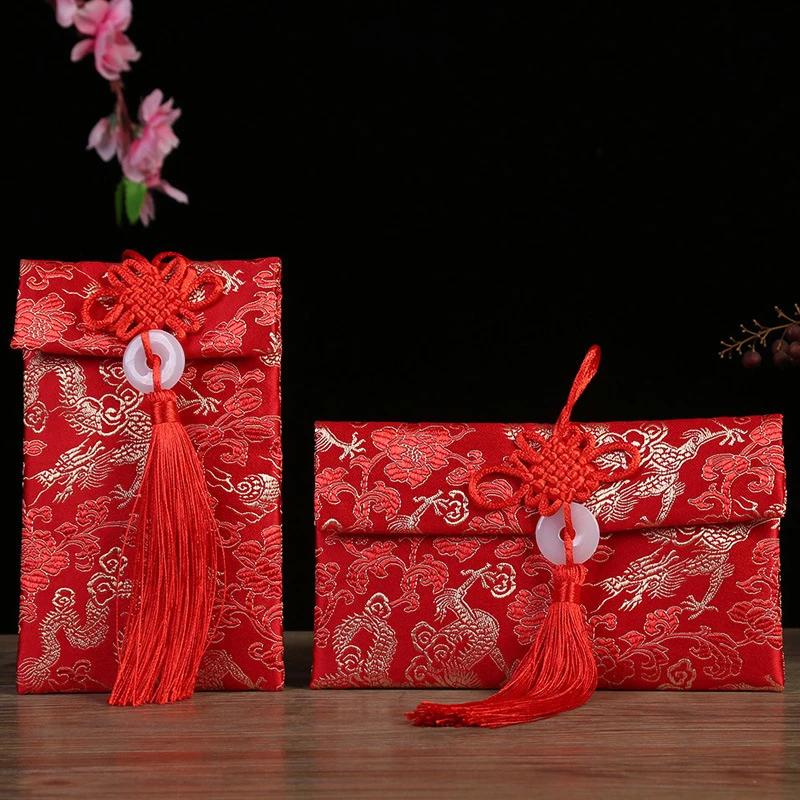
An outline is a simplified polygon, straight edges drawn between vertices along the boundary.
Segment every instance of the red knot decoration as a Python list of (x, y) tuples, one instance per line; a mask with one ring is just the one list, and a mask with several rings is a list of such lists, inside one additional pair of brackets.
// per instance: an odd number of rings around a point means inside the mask
[(161, 357), (153, 352), (150, 331), (167, 329), (180, 341), (199, 330), (203, 322), (198, 312), (215, 302), (223, 295), (224, 279), (209, 270), (200, 274), (184, 256), (168, 251), (150, 261), (132, 250), (124, 251), (122, 263), (111, 266), (106, 274), (108, 286), (98, 288), (83, 301), (82, 320), (89, 329), (109, 332), (125, 344), (140, 335), (148, 366), (153, 372), (153, 391), (144, 395), (150, 406), (152, 426), (148, 453), (122, 547), (134, 546), (129, 574), (130, 600), (123, 637), (118, 652), (118, 669), (108, 703), (117, 706), (137, 706), (148, 703), (170, 703), (193, 696), (201, 662), (215, 629), (214, 610), (219, 597), (218, 582), (224, 566), (217, 523), (203, 465), (178, 414), (178, 397), (161, 386)]
[[(599, 348), (595, 347), (589, 351), (575, 380), (567, 404), (548, 438), (531, 429), (524, 429), (517, 434), (515, 441), (517, 448), (503, 464), (484, 467), (473, 475), (469, 488), (470, 499), (479, 507), (494, 510), (520, 505), (548, 517), (571, 502), (585, 503), (602, 484), (614, 482), (630, 477), (640, 466), (640, 453), (634, 445), (624, 442), (613, 442), (598, 446), (595, 438), (589, 431), (570, 421), (572, 408), (598, 369), (600, 355)], [(518, 483), (518, 487), (510, 497), (491, 499), (481, 488), (481, 483), (497, 477), (506, 478)], [(601, 467), (598, 460), (612, 453), (624, 453), (627, 457), (627, 466), (613, 469)]]
[(123, 254), (123, 262), (110, 267), (106, 275), (108, 287), (100, 287), (87, 297), (82, 308), (82, 321), (90, 330), (111, 332), (124, 343), (145, 331), (156, 329), (168, 329), (178, 340), (183, 341), (187, 334), (199, 331), (202, 321), (197, 312), (210, 306), (223, 295), (224, 282), (222, 277), (208, 270), (200, 274), (184, 256), (173, 252), (165, 252), (158, 255), (151, 262), (135, 251), (127, 250)]
[[(597, 686), (597, 666), (586, 626), (586, 615), (580, 604), (580, 591), (587, 574), (586, 566), (573, 560), (574, 530), (570, 502), (587, 502), (600, 485), (626, 479), (640, 467), (640, 452), (630, 443), (618, 442), (599, 445), (591, 433), (570, 420), (573, 406), (597, 371), (600, 357), (600, 348), (594, 345), (586, 355), (575, 379), (567, 401), (549, 438), (531, 429), (523, 429), (515, 438), (517, 448), (502, 464), (486, 466), (475, 473), (470, 482), (469, 496), (476, 505), (486, 509), (517, 508), (520, 504), (547, 517), (564, 508), (564, 539), (566, 564), (552, 564), (553, 584), (550, 605), (530, 647), (507, 682), (496, 694), (479, 701), (459, 704), (422, 703), (406, 716), (419, 726), (463, 726), (498, 727), (541, 719), (578, 707), (590, 698)], [(508, 480), (516, 488), (510, 496), (495, 498), (487, 492), (488, 484), (499, 478)], [(612, 469), (601, 466), (597, 461), (613, 453), (628, 456), (625, 465)]]

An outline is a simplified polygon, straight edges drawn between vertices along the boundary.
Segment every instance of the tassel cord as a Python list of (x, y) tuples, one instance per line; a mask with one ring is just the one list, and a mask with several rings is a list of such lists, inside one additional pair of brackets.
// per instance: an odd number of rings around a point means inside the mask
[[(608, 443), (598, 447), (593, 436), (569, 421), (573, 406), (595, 373), (599, 363), (599, 349), (595, 345), (587, 354), (575, 379), (567, 401), (548, 440), (532, 430), (524, 430), (516, 436), (517, 449), (503, 464), (483, 467), (473, 475), (470, 484), (470, 496), (477, 506), (492, 509), (524, 503), (526, 507), (538, 510), (542, 516), (549, 516), (563, 508), (565, 564), (552, 564), (554, 582), (550, 605), (532, 643), (505, 685), (493, 695), (482, 700), (458, 704), (422, 703), (406, 716), (418, 726), (456, 726), (498, 727), (542, 719), (581, 706), (590, 698), (597, 686), (598, 670), (587, 628), (585, 612), (580, 604), (580, 591), (587, 574), (586, 566), (574, 561), (574, 528), (571, 506), (572, 500), (585, 501), (599, 485), (627, 477), (639, 468), (641, 455), (631, 443)], [(480, 491), (481, 480), (499, 475), (519, 482), (519, 488), (507, 499), (493, 498)], [(594, 460), (614, 450), (625, 452), (629, 459), (627, 465), (613, 472), (597, 465)]]
[[(148, 364), (153, 371), (154, 391), (148, 394), (153, 422), (151, 441), (139, 491), (123, 542), (123, 554), (136, 530), (136, 542), (131, 579), (131, 599), (125, 631), (120, 646), (118, 675), (109, 700), (112, 705), (140, 705), (147, 702), (168, 703), (192, 696), (202, 656), (216, 632), (221, 614), (214, 617), (219, 564), (225, 565), (219, 553), (219, 533), (208, 493), (203, 468), (179, 418), (175, 394), (161, 387), (160, 358), (152, 352), (147, 331), (141, 333)], [(117, 638), (119, 642), (119, 612), (117, 608)]]

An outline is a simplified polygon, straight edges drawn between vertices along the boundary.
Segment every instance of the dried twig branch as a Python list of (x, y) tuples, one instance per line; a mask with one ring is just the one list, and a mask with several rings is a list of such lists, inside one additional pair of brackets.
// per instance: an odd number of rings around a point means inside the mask
[(744, 325), (740, 325), (740, 330), (746, 335), (740, 339), (732, 336), (727, 340), (723, 340), (719, 343), (723, 346), (719, 353), (720, 357), (732, 357), (734, 353), (742, 354), (743, 348), (749, 345), (751, 349), (758, 345), (766, 347), (770, 336), (779, 331), (785, 332), (790, 326), (800, 324), (800, 304), (794, 303), (794, 317), (787, 314), (779, 307), (775, 305), (775, 311), (781, 323), (771, 326), (765, 326), (757, 320), (753, 320), (754, 330)]

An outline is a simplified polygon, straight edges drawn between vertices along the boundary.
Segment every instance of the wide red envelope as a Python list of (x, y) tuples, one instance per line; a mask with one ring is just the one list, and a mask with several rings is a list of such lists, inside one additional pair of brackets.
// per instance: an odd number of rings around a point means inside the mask
[[(483, 466), (503, 463), (512, 454), (521, 424), (380, 423), (318, 422), (316, 426), (316, 595), (312, 688), (389, 687), (498, 687), (506, 681), (532, 641), (551, 601), (551, 564), (538, 553), (534, 534), (539, 515), (519, 505), (487, 513), (469, 501), (469, 477)], [(586, 504), (600, 522), (601, 546), (586, 564), (588, 575), (582, 596), (599, 671), (599, 687), (608, 689), (781, 690), (784, 680), (779, 574), (779, 525), (786, 508), (781, 415), (751, 417), (581, 424), (601, 443), (624, 442), (637, 447), (642, 464), (632, 477), (600, 487)], [(512, 495), (512, 486), (499, 476), (491, 487), (497, 496)], [(552, 426), (524, 425), (547, 437)]]
[[(13, 347), (21, 349), (24, 361), (24, 470), (18, 690), (22, 693), (109, 691), (117, 670), (115, 644), (124, 618), (130, 586), (125, 569), (129, 565), (123, 541), (148, 450), (151, 421), (142, 404), (143, 395), (127, 383), (120, 364), (125, 345), (112, 336), (87, 329), (81, 321), (81, 308), (87, 295), (105, 283), (108, 262), (22, 261)], [(203, 464), (224, 548), (224, 606), (216, 608), (214, 636), (201, 665), (197, 688), (223, 690), (279, 690), (283, 685), (281, 554), (281, 454), (280, 361), (281, 261), (276, 258), (191, 263), (199, 274), (209, 270), (223, 278), (225, 294), (202, 314), (202, 328), (183, 342), (187, 360), (184, 376), (176, 387), (181, 418)]]

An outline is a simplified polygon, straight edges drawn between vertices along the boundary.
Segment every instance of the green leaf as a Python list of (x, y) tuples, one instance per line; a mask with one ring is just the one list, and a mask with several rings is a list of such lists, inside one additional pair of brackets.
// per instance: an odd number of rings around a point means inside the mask
[(118, 183), (118, 184), (115, 190), (115, 217), (117, 226), (121, 228), (122, 222), (123, 206), (125, 190), (125, 178)]
[(139, 218), (140, 212), (147, 195), (147, 186), (143, 183), (137, 183), (125, 178), (125, 208), (128, 220), (131, 224), (135, 224)]

